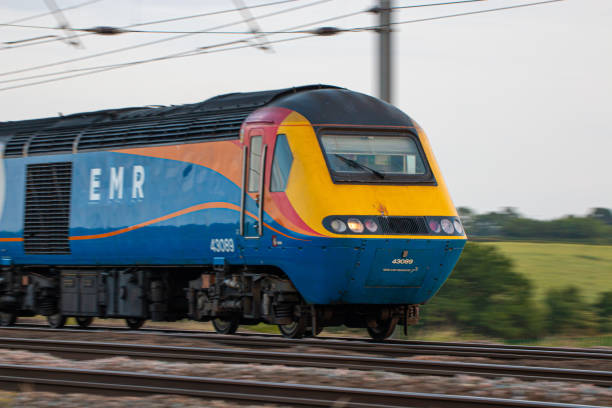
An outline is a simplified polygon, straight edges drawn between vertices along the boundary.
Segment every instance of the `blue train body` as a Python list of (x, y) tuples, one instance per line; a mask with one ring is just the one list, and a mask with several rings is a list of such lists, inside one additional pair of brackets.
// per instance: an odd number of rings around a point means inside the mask
[[(366, 326), (374, 338), (386, 338), (398, 321), (406, 325), (418, 318), (418, 306), (432, 297), (451, 273), (466, 240), (454, 211), (448, 202), (439, 171), (418, 128), (394, 108), (374, 99), (335, 88), (309, 87), (253, 94), (249, 110), (235, 101), (251, 94), (234, 95), (194, 105), (178, 116), (181, 131), (194, 127), (195, 119), (212, 115), (213, 132), (185, 141), (173, 134), (130, 143), (130, 134), (142, 135), (148, 130), (129, 131), (147, 120), (149, 108), (124, 111), (123, 121), (116, 113), (98, 112), (81, 116), (84, 122), (56, 130), (62, 119), (10, 123), (5, 126), (3, 170), (5, 184), (0, 226), (3, 271), (0, 275), (0, 311), (8, 324), (18, 316), (39, 313), (49, 315), (51, 324), (62, 325), (66, 316), (80, 316), (84, 325), (94, 317), (125, 317), (134, 328), (146, 319), (165, 320), (188, 317), (198, 320), (212, 320), (219, 332), (233, 332), (240, 323), (263, 321), (279, 324), (285, 336), (295, 337), (317, 332), (327, 324)], [(370, 179), (348, 184), (328, 183), (337, 190), (337, 200), (348, 202), (325, 209), (325, 199), (317, 199), (319, 185), (299, 178), (300, 167), (317, 166), (329, 176), (319, 145), (301, 146), (306, 138), (298, 132), (311, 132), (316, 142), (317, 130), (330, 128), (292, 107), (325, 97), (325, 92), (372, 105), (373, 115), (342, 112), (331, 122), (342, 128), (359, 125), (372, 134), (392, 125), (399, 134), (415, 129), (409, 136), (422, 144), (421, 151), (430, 175), (376, 187)], [(273, 191), (271, 179), (283, 174), (272, 151), (281, 132), (288, 139), (293, 163), (285, 175), (285, 191)], [(122, 125), (127, 138), (92, 149), (79, 149), (91, 129), (97, 132)], [(413, 198), (424, 191), (423, 203), (409, 210), (412, 214), (390, 214), (390, 207), (403, 208), (379, 197), (395, 190), (408, 191)], [(26, 154), (36, 140), (52, 135), (72, 135), (64, 150)], [(374, 190), (379, 208), (365, 210), (350, 196), (352, 188), (359, 197)], [(154, 126), (164, 127), (164, 120), (177, 124), (176, 110), (156, 115)], [(325, 223), (336, 214), (349, 228), (339, 232)], [(265, 147), (255, 161), (253, 155), (255, 137), (260, 137)], [(456, 226), (450, 234), (435, 228), (443, 220)], [(259, 173), (260, 186), (252, 192), (248, 181)], [(320, 163), (313, 163), (311, 149), (319, 154)], [(352, 224), (361, 224), (362, 233), (352, 232)], [(103, 116), (112, 116), (104, 126), (97, 124)], [(433, 212), (415, 214), (419, 208), (432, 208)], [(236, 123), (228, 132), (228, 117)], [(105, 299), (86, 302), (87, 296)], [(98, 289), (87, 292), (87, 284)]]

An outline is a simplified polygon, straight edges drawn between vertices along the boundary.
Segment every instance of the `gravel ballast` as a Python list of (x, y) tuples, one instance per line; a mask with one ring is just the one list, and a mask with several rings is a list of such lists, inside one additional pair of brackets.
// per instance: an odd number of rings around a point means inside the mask
[[(513, 378), (499, 378), (495, 379), (464, 375), (458, 375), (451, 377), (408, 375), (378, 371), (359, 371), (355, 370), (294, 367), (275, 365), (204, 363), (190, 364), (131, 359), (123, 357), (84, 361), (75, 361), (58, 358), (44, 353), (34, 353), (23, 351), (0, 349), (0, 362), (7, 364), (21, 364), (84, 369), (144, 372), (161, 374), (209, 377), (276, 382), (394, 390), (401, 391), (518, 399), (606, 406), (612, 406), (612, 388), (568, 382), (536, 381), (524, 381)], [(132, 408), (140, 406), (132, 403), (133, 399), (96, 397), (90, 396), (94, 399), (101, 398), (109, 403), (105, 406), (128, 406)], [(13, 398), (13, 406), (59, 406), (55, 405), (18, 405), (21, 398), (35, 398), (28, 401), (35, 401), (39, 397), (26, 396), (36, 390), (26, 390)], [(190, 401), (183, 403), (176, 402), (171, 405), (152, 405), (153, 401), (143, 402), (147, 407), (156, 406), (189, 407)], [(61, 407), (84, 406), (90, 408), (98, 405), (86, 404), (77, 398), (81, 405), (66, 405), (62, 403)], [(35, 393), (40, 394), (42, 399), (52, 399), (51, 394)], [(205, 406), (216, 406), (207, 401)], [(156, 403), (165, 403), (162, 397)]]

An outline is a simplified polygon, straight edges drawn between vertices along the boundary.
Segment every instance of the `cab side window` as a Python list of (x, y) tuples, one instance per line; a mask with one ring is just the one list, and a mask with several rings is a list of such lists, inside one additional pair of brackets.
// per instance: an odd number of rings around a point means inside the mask
[(260, 172), (262, 144), (262, 136), (252, 136), (250, 144), (249, 169), (248, 192), (255, 192), (259, 190), (260, 176)]
[(277, 137), (274, 153), (272, 168), (270, 190), (272, 192), (280, 192), (285, 191), (293, 160), (293, 156), (288, 143), (286, 135), (280, 133)]

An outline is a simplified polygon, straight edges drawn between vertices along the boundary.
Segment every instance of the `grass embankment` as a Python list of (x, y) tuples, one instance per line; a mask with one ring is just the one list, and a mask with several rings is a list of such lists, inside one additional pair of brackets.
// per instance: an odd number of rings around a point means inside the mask
[(612, 246), (556, 243), (500, 242), (486, 244), (493, 245), (512, 260), (516, 271), (522, 273), (533, 282), (536, 301), (541, 302), (544, 298), (547, 290), (554, 288), (560, 288), (573, 285), (578, 287), (587, 302), (592, 303), (597, 300), (598, 295), (603, 292), (612, 290)]

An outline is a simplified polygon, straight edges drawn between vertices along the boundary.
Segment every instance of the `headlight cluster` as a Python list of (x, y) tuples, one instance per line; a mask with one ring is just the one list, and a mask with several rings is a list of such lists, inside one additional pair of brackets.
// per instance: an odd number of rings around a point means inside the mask
[(371, 234), (375, 233), (379, 230), (379, 226), (375, 220), (371, 218), (360, 219), (355, 217), (344, 218), (333, 218), (329, 221), (329, 225), (332, 231), (336, 233), (343, 233), (347, 232), (358, 234), (364, 233)]
[(429, 228), (431, 233), (435, 234), (448, 235), (463, 235), (464, 231), (463, 227), (458, 217), (427, 217), (427, 224)]
[(324, 218), (322, 221), (323, 226), (329, 231), (336, 234), (359, 235), (430, 235), (453, 236), (463, 235), (463, 228), (458, 217), (446, 217), (434, 216), (430, 217), (418, 216), (386, 216), (364, 215), (331, 215)]

